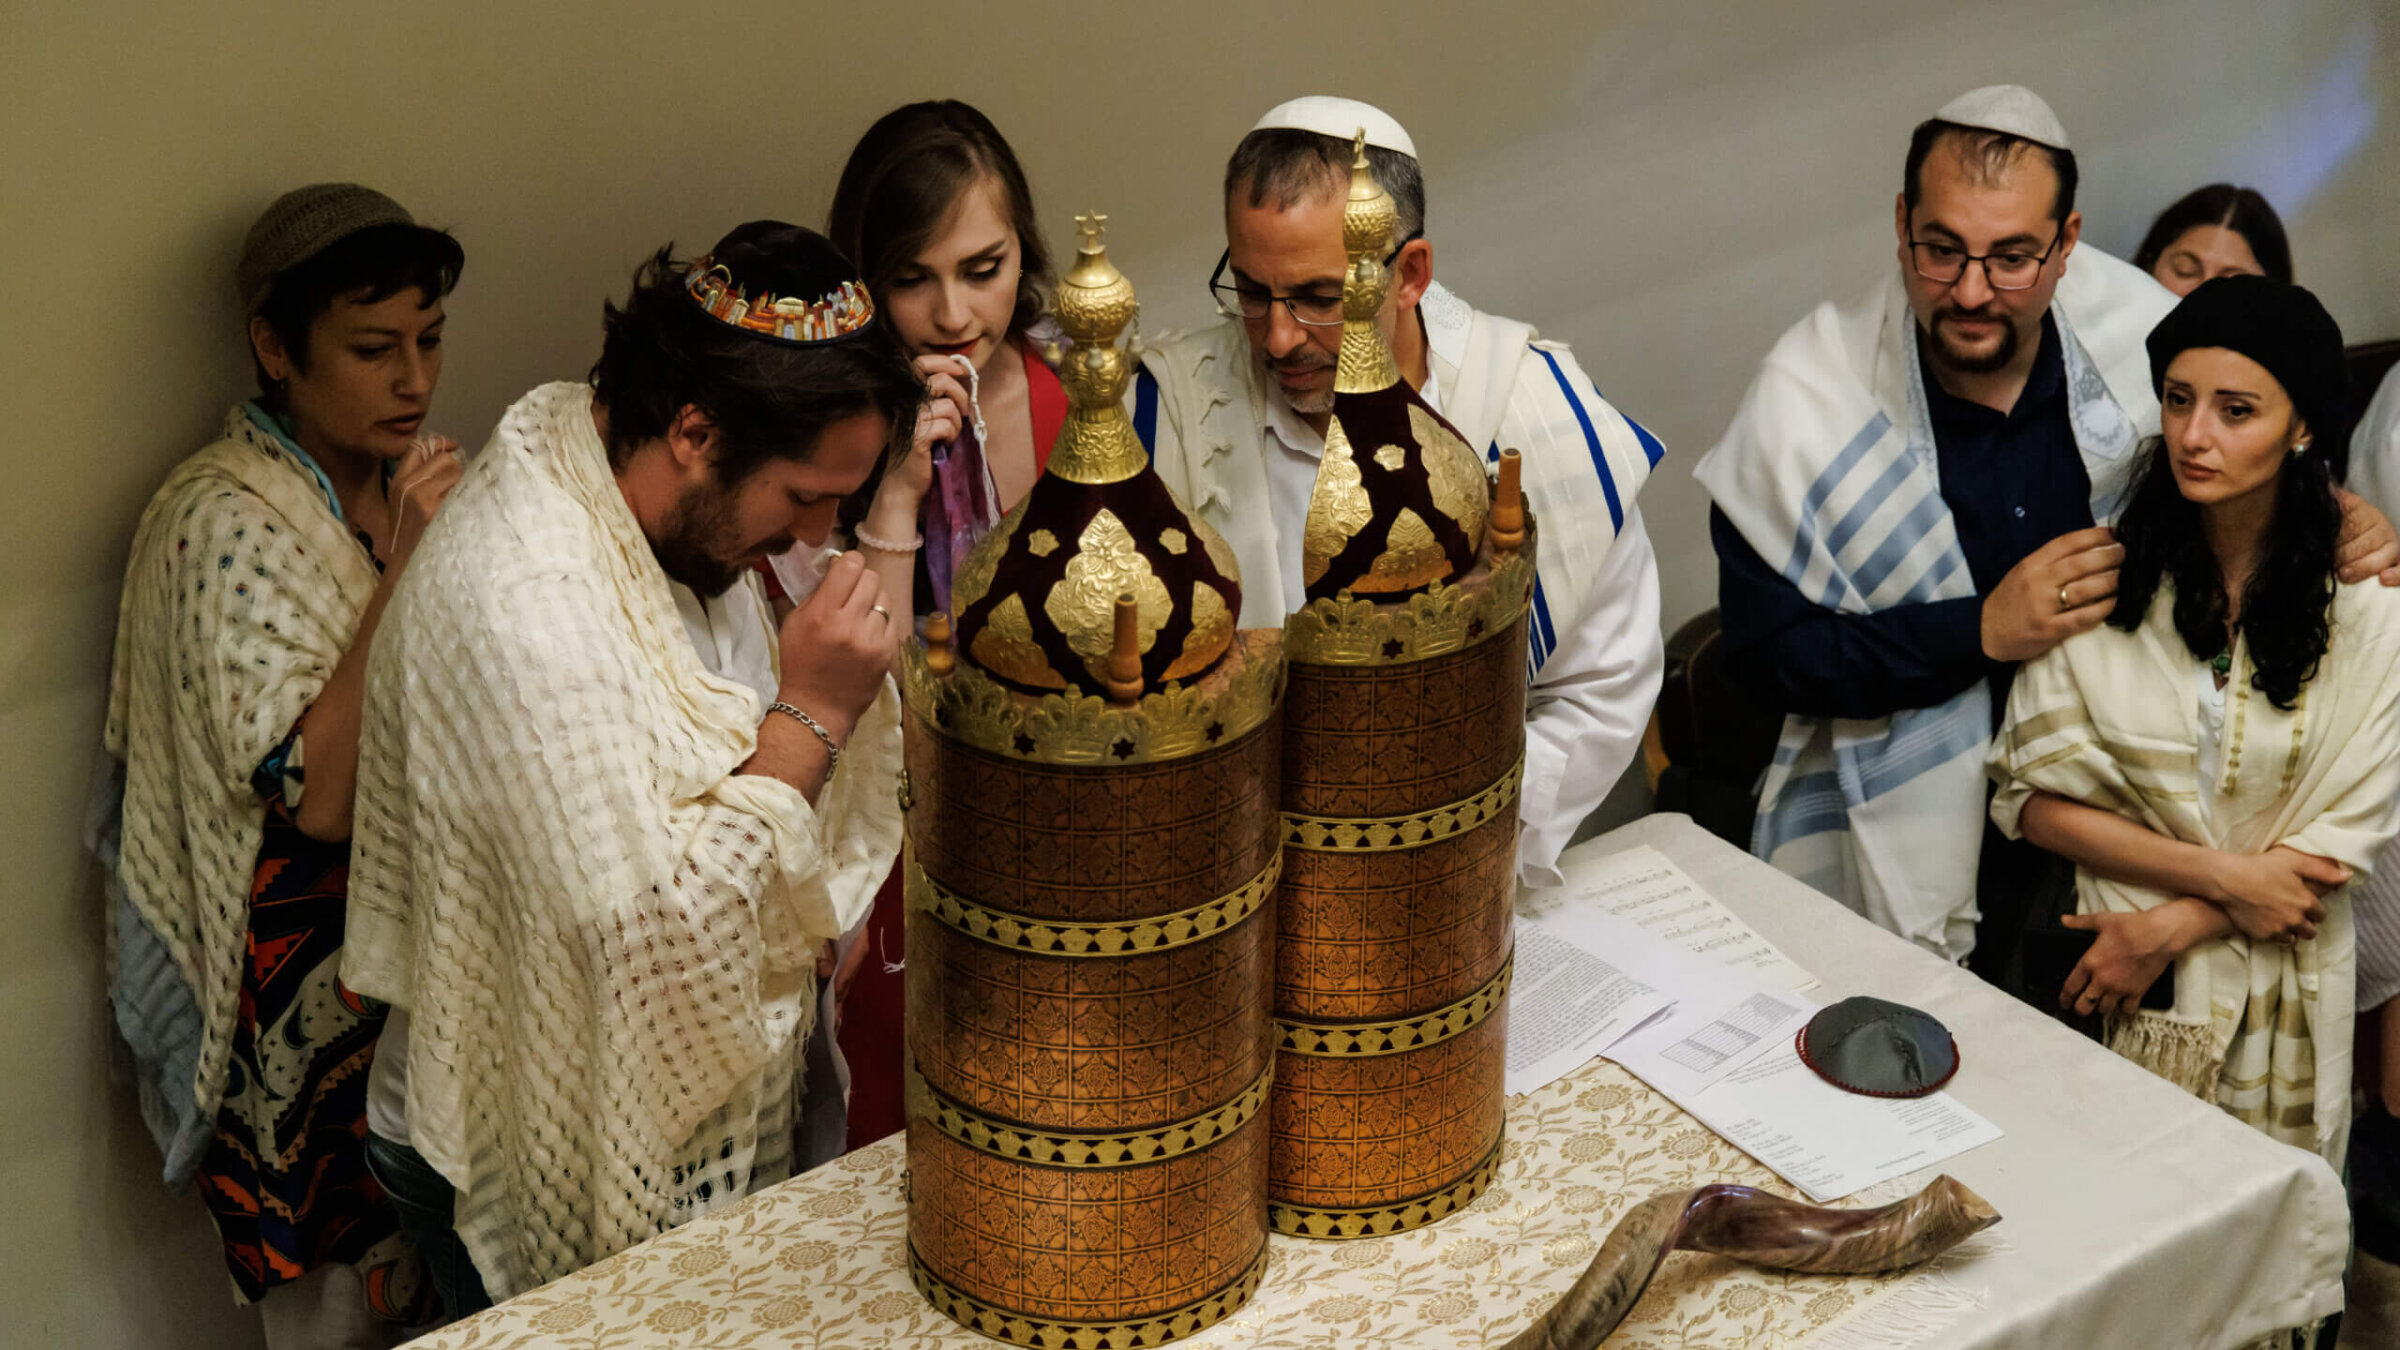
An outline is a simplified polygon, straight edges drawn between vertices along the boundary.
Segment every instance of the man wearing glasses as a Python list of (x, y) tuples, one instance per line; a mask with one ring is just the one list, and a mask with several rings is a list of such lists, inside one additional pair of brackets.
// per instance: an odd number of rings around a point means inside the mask
[(1304, 604), (1301, 534), (1333, 404), (1345, 262), (1340, 223), (1357, 131), (1365, 130), (1370, 171), (1398, 205), (1400, 245), (1387, 262), (1394, 280), (1381, 323), (1405, 378), (1491, 460), (1505, 447), (1521, 451), (1526, 491), (1539, 523), (1518, 871), (1529, 885), (1557, 881), (1555, 859), (1633, 758), (1658, 690), (1663, 666), (1656, 563), (1633, 498), (1664, 450), (1656, 438), (1605, 403), (1566, 349), (1518, 322), (1478, 312), (1433, 280), (1433, 247), (1424, 236), (1424, 185), (1412, 141), (1389, 115), (1355, 100), (1312, 97), (1272, 109), (1234, 150), (1225, 179), (1227, 249), (1210, 282), (1224, 323), (1150, 346), (1134, 391), (1135, 422), (1161, 474), (1234, 548), (1245, 580), (1243, 626), (1276, 626)]
[[(2018, 86), (1988, 86), (1955, 99), (1914, 131), (1895, 212), (1897, 267), (1870, 295), (1845, 307), (1825, 303), (1777, 342), (1725, 436), (1695, 470), (1711, 494), (1727, 665), (1787, 719), (1763, 787), (1753, 851), (1892, 930), (2006, 987), (2032, 893), (2061, 881), (2063, 864), (1989, 826), (1983, 759), (2018, 664), (2102, 623), (2112, 610), (2121, 554), (2110, 528), (2141, 441), (2159, 429), (2143, 340), (2175, 298), (2128, 264), (2078, 244), (2077, 167), (2063, 127), (2043, 99)], [(2353, 509), (2344, 540), (2354, 580), (2400, 559), (2382, 517)]]

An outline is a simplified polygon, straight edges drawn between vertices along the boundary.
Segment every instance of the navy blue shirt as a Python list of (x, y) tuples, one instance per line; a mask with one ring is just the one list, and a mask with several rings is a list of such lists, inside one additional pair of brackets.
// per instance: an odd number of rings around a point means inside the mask
[(1984, 658), (1980, 630), (1981, 600), (2027, 555), (2060, 535), (2091, 526), (2089, 481), (2072, 433), (2063, 363), (2054, 322), (2045, 314), (2036, 359), (2015, 405), (2007, 414), (1946, 392), (1920, 354), (1943, 496), (1978, 595), (1857, 615), (1814, 604), (1752, 549), (1721, 511), (1711, 508), (1711, 536), (1719, 558), (1720, 607), (1728, 670), (1747, 673), (1757, 694), (1780, 711), (1810, 716), (1868, 718), (1942, 704), (1978, 679), (1991, 680), (1995, 731), (2016, 667)]

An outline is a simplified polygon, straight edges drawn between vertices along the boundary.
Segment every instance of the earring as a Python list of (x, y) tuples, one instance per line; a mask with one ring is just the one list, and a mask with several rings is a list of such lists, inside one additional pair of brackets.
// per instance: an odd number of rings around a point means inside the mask
[(2305, 454), (2309, 449), (2312, 442), (2304, 439), (2296, 443), (2293, 447), (2292, 452), (2295, 456)]

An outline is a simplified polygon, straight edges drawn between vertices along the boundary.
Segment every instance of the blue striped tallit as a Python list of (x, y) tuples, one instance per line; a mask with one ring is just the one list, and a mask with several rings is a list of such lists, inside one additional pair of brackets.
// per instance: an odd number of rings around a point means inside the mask
[[(1918, 331), (1896, 274), (1860, 304), (1821, 307), (1785, 334), (1769, 356), (1728, 432), (1694, 472), (1745, 539), (1806, 597), (1824, 608), (1855, 614), (1976, 595), (1940, 484), (1916, 344)], [(1963, 958), (1974, 944), (1976, 870), (1984, 821), (1984, 755), (1992, 726), (1989, 687), (1981, 680), (1942, 705), (1867, 720), (1789, 716), (1763, 784), (1752, 851), (1885, 927), (1947, 958)], [(2157, 425), (2141, 341), (2173, 298), (2131, 267), (2088, 247), (2077, 250), (2052, 305), (2067, 375), (2070, 420), (2092, 487), (2093, 518), (2113, 519), (2139, 437)]]

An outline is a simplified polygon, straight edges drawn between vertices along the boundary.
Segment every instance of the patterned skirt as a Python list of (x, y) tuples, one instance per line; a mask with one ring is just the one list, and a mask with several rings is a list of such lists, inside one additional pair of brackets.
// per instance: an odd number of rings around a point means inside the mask
[(217, 1225), (234, 1283), (247, 1302), (329, 1263), (358, 1265), (375, 1315), (411, 1326), (431, 1319), (432, 1296), (405, 1246), (391, 1204), (365, 1163), (367, 1077), (386, 1011), (348, 990), (339, 980), (349, 858), (348, 845), (314, 840), (299, 830), (278, 791), (271, 796), (252, 886), (248, 941), (225, 1095), (196, 1181)]

